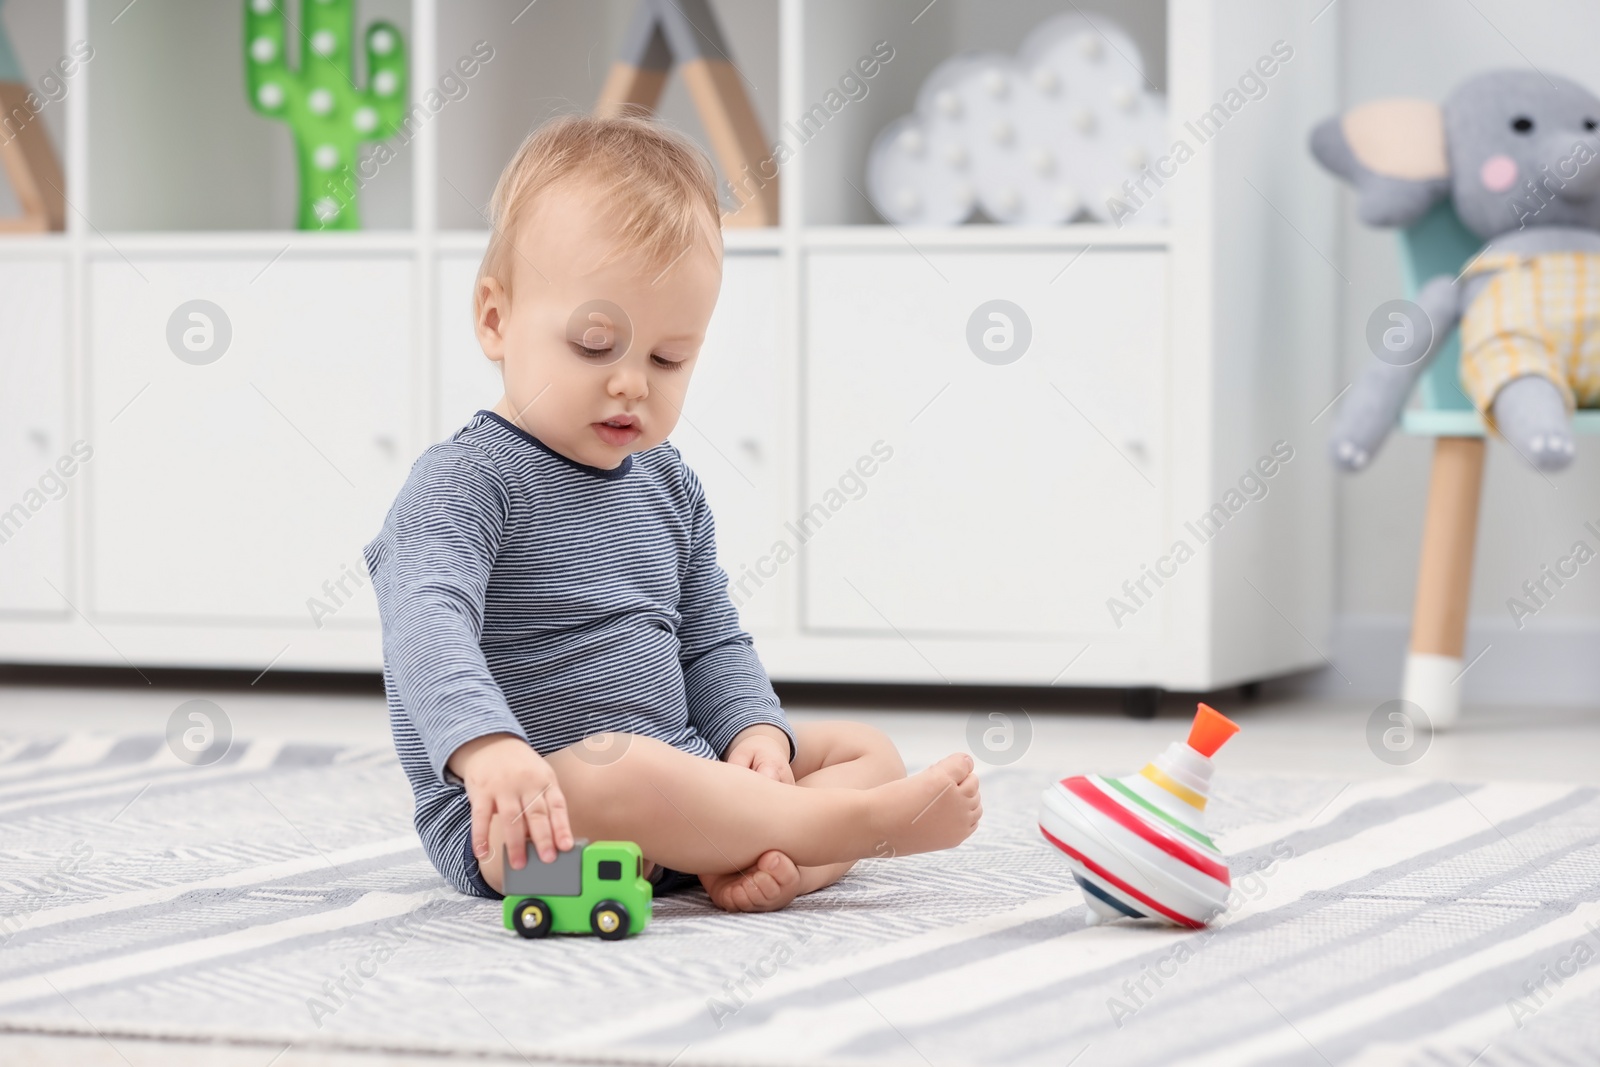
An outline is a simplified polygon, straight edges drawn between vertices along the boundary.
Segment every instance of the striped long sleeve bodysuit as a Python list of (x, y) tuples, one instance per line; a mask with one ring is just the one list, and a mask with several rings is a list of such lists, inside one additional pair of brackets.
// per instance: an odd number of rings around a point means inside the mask
[(716, 561), (713, 518), (699, 481), (670, 441), (626, 457), (616, 469), (594, 468), (566, 457), (492, 411), (481, 410), (450, 438), (430, 447), (416, 460), (379, 533), (362, 549), (378, 601), (383, 633), (384, 679), (395, 745), (415, 796), (415, 824), (429, 857), (444, 877), (465, 894), (497, 896), (483, 879), (470, 847), (470, 808), (466, 790), (445, 763), (462, 743), (490, 733), (514, 733), (545, 755), (605, 730), (647, 735), (706, 758), (719, 759), (737, 732), (767, 722), (795, 738), (727, 592), (727, 577)]

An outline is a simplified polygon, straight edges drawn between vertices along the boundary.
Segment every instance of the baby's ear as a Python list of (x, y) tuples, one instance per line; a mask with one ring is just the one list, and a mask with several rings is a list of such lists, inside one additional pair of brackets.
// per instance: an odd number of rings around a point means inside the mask
[(476, 335), (487, 358), (498, 362), (504, 359), (504, 324), (509, 305), (509, 295), (495, 278), (487, 276), (478, 280), (474, 295), (474, 325)]
[(1370, 102), (1317, 125), (1309, 141), (1313, 156), (1328, 170), (1348, 180), (1358, 193), (1358, 216), (1370, 226), (1407, 227), (1421, 218), (1430, 208), (1450, 192), (1451, 184), (1442, 110), (1437, 104), (1426, 100), (1397, 98)]

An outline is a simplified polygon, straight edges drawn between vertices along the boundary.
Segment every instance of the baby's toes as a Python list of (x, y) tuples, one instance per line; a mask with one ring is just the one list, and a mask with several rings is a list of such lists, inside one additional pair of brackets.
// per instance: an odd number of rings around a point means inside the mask
[(756, 910), (755, 904), (751, 899), (748, 889), (748, 880), (742, 879), (729, 885), (725, 889), (720, 904), (727, 911), (747, 912)]
[(800, 880), (800, 873), (797, 867), (785, 853), (775, 850), (770, 850), (760, 856), (749, 878), (743, 883), (752, 897), (766, 903), (773, 902), (787, 897), (792, 898), (794, 891)]
[(744, 898), (738, 891), (744, 879), (743, 875), (735, 874), (704, 874), (699, 877), (708, 895), (716, 906), (727, 911), (749, 910), (740, 906)]
[(776, 849), (761, 854), (754, 866), (744, 872), (701, 877), (714, 903), (725, 910), (746, 912), (775, 910), (785, 906), (797, 896), (800, 879), (799, 869), (787, 855)]

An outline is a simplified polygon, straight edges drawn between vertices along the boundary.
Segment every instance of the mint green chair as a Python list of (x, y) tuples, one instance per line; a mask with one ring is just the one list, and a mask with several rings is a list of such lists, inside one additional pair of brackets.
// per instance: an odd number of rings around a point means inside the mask
[[(1459, 385), (1460, 333), (1454, 332), (1418, 381), (1416, 395), (1419, 403), (1402, 413), (1402, 432), (1436, 439), (1424, 530), (1410, 646), (1406, 664), (1403, 699), (1423, 709), (1434, 727), (1448, 726), (1459, 716), (1464, 644), (1485, 449), (1486, 425)], [(1414, 297), (1426, 280), (1439, 275), (1457, 276), (1483, 247), (1483, 239), (1466, 230), (1447, 199), (1400, 235), (1402, 272), (1409, 297)], [(1576, 412), (1574, 433), (1600, 433), (1600, 409)]]
[[(1483, 420), (1459, 386), (1460, 334), (1455, 331), (1419, 381), (1416, 394), (1421, 403), (1404, 412), (1400, 428), (1407, 434), (1438, 437), (1482, 437), (1486, 433)], [(1427, 280), (1441, 274), (1457, 276), (1480, 251), (1485, 241), (1465, 228), (1447, 199), (1433, 208), (1424, 218), (1400, 234), (1402, 275), (1408, 294), (1413, 298)], [(1580, 410), (1575, 414), (1574, 433), (1600, 434), (1600, 410)]]

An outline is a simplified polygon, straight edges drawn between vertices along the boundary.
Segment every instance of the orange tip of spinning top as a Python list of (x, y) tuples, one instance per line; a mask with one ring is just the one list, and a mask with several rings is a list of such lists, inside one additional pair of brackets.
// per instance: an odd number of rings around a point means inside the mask
[(1188, 746), (1203, 756), (1209, 758), (1231, 737), (1240, 729), (1238, 725), (1203, 702), (1198, 704), (1197, 711), (1187, 742)]

